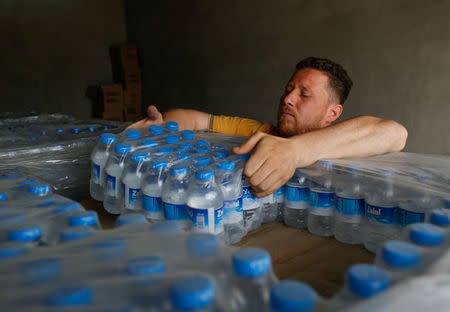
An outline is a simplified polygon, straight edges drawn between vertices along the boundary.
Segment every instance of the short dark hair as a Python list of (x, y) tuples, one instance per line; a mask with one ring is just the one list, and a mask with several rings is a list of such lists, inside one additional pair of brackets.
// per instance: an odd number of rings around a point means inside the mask
[(299, 70), (305, 68), (310, 68), (318, 70), (322, 72), (328, 76), (329, 80), (329, 85), (331, 89), (335, 92), (338, 97), (340, 104), (344, 104), (344, 103), (347, 98), (352, 87), (353, 83), (346, 70), (339, 64), (335, 63), (330, 60), (323, 58), (309, 57), (302, 60), (296, 65), (296, 69)]

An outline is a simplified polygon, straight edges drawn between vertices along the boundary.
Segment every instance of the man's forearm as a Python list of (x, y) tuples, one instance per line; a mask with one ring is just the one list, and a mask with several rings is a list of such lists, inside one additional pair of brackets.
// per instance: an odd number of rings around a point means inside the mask
[(305, 148), (309, 149), (306, 153), (310, 159), (298, 159), (298, 163), (312, 163), (318, 160), (323, 159), (354, 157), (364, 157), (398, 151), (402, 150), (406, 143), (407, 135), (407, 130), (400, 124), (391, 120), (386, 120), (370, 116), (360, 116), (336, 124), (331, 126), (313, 131), (305, 134), (292, 137), (296, 149), (300, 149), (297, 154), (305, 158)]
[(203, 130), (208, 129), (208, 121), (209, 115), (206, 113), (194, 110), (188, 109), (173, 109), (164, 113), (163, 116), (164, 121), (174, 121), (178, 123), (180, 130), (185, 130), (185, 129), (197, 131), (198, 130)]

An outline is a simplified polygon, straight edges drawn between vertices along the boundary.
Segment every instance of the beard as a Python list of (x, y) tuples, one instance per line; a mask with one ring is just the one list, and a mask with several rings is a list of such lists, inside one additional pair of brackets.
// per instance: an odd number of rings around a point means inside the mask
[(277, 132), (279, 136), (286, 138), (297, 135), (303, 134), (314, 130), (320, 128), (320, 126), (315, 126), (304, 124), (299, 124), (297, 119), (295, 122), (286, 120), (284, 118), (280, 118), (278, 119), (277, 128)]

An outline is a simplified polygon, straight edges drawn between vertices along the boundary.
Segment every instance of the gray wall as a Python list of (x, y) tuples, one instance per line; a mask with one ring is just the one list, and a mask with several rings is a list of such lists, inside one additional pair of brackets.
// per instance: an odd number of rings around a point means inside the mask
[(313, 55), (333, 59), (346, 67), (354, 80), (354, 89), (345, 105), (343, 119), (363, 113), (396, 120), (404, 124), (409, 129), (408, 151), (417, 152), (450, 154), (450, 109), (447, 93), (450, 76), (450, 20), (448, 16), (450, 1), (400, 0), (393, 1), (327, 0), (268, 0), (228, 1), (190, 0), (146, 1), (130, 0), (126, 2), (128, 40), (138, 44), (143, 68), (144, 104), (157, 104), (163, 110), (175, 107), (191, 107), (218, 114), (231, 114), (251, 117), (266, 122), (273, 122), (279, 97), (297, 62), (304, 57)]
[(126, 42), (126, 26), (123, 0), (61, 0), (57, 1), (43, 0), (1, 0), (0, 5), (0, 49), (1, 53), (0, 64), (2, 78), (0, 85), (0, 112), (23, 112), (33, 110), (41, 112), (62, 112), (72, 114), (80, 118), (87, 118), (91, 116), (91, 102), (85, 95), (88, 86), (112, 81), (112, 77), (109, 50), (110, 45)]

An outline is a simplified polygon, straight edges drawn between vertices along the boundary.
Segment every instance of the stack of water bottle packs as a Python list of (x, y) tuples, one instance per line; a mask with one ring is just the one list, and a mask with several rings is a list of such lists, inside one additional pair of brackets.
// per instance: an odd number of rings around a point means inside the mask
[(124, 129), (124, 123), (101, 120), (77, 120), (72, 116), (60, 114), (36, 115), (24, 115), (2, 114), (0, 118), (0, 169), (19, 168), (23, 173), (34, 176), (51, 184), (56, 192), (77, 200), (88, 198), (87, 187), (87, 182), (89, 178), (90, 154), (97, 141), (100, 134), (104, 132), (118, 133)]

